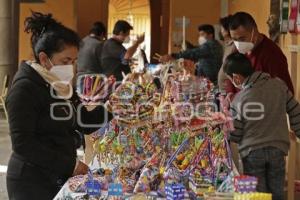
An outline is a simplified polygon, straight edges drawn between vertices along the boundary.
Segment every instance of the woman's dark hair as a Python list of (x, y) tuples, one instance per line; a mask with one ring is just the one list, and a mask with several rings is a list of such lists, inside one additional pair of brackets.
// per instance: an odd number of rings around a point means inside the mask
[(254, 70), (250, 61), (245, 55), (237, 52), (231, 54), (226, 58), (223, 70), (224, 70), (225, 74), (229, 75), (231, 78), (233, 75), (234, 74), (239, 74), (243, 76), (243, 77), (247, 77), (253, 74), (254, 72)]
[(229, 30), (229, 26), (232, 16), (233, 15), (228, 15), (228, 16), (221, 18), (220, 18), (219, 22), (222, 27), (227, 31), (229, 32), (230, 28)]
[(44, 52), (51, 58), (53, 54), (63, 51), (66, 45), (74, 46), (79, 48), (80, 44), (80, 39), (76, 32), (66, 27), (52, 18), (52, 14), (44, 14), (37, 12), (32, 11), (32, 15), (26, 18), (24, 23), (25, 25), (25, 32), (31, 33), (31, 44), (36, 61), (39, 62), (39, 58), (38, 56), (40, 52)]
[(232, 17), (230, 21), (229, 28), (231, 30), (235, 30), (241, 26), (249, 30), (253, 29), (253, 28), (257, 27), (257, 25), (254, 19), (249, 13), (243, 12), (236, 12)]
[(106, 34), (106, 29), (105, 25), (101, 22), (95, 22), (92, 27), (90, 31), (90, 34), (95, 34), (97, 36), (103, 36), (101, 35), (105, 36)]
[(200, 25), (198, 28), (199, 33), (201, 31), (202, 31), (208, 34), (212, 34), (214, 39), (215, 37), (215, 30), (213, 26), (209, 24), (202, 24), (204, 25)]
[(121, 32), (126, 33), (131, 30), (133, 30), (133, 28), (127, 21), (123, 20), (118, 20), (115, 24), (113, 31), (114, 36), (115, 35), (119, 35)]

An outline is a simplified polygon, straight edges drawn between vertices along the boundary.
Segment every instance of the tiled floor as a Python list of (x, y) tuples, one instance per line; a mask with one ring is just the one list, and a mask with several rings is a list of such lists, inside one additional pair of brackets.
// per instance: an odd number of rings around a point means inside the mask
[(6, 183), (5, 179), (6, 175), (3, 169), (7, 166), (8, 161), (11, 151), (11, 145), (9, 136), (8, 131), (8, 125), (5, 120), (1, 119), (0, 120), (0, 200), (8, 200), (6, 189)]

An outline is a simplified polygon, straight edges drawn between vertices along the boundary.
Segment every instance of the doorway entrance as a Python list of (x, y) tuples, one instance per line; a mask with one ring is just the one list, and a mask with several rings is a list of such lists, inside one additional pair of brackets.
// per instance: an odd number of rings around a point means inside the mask
[(108, 4), (108, 36), (112, 36), (112, 30), (115, 22), (120, 19), (126, 20), (133, 25), (134, 29), (132, 32), (132, 40), (139, 34), (145, 33), (145, 44), (144, 48), (147, 55), (148, 59), (150, 58), (151, 62), (158, 62), (152, 59), (154, 53), (164, 54), (168, 53), (169, 36), (170, 6), (170, 0), (109, 0)]
[(133, 40), (135, 40), (138, 35), (145, 33), (145, 40), (144, 45), (140, 48), (144, 49), (149, 60), (150, 56), (151, 42), (151, 26), (150, 7), (149, 0), (109, 0), (108, 25), (108, 37), (111, 37), (112, 35), (114, 24), (119, 20), (125, 20), (129, 22), (133, 26), (133, 30), (131, 32), (130, 39), (131, 39), (129, 43), (125, 43), (124, 46), (127, 47), (131, 46)]

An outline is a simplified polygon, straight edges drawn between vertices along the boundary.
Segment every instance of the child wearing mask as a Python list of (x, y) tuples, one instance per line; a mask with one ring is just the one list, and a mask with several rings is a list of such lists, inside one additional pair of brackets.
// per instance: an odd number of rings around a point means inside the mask
[(241, 155), (244, 168), (244, 174), (258, 177), (258, 183), (257, 190), (261, 192), (273, 193), (273, 200), (284, 200), (285, 158), (288, 152), (290, 143), (289, 138), (289, 132), (286, 114), (288, 114), (291, 128), (299, 138), (300, 134), (300, 106), (287, 86), (283, 81), (278, 78), (272, 78), (269, 74), (253, 70), (251, 63), (245, 55), (238, 53), (233, 53), (227, 57), (224, 67), (224, 71), (235, 86), (241, 90), (235, 97), (231, 105), (231, 110), (233, 115), (235, 131), (230, 133), (229, 138), (232, 141), (238, 143), (240, 155)]

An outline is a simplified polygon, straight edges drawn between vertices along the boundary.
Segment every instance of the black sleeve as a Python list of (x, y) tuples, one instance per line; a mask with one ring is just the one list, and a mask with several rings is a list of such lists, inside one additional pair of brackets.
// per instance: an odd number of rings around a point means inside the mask
[(176, 53), (171, 54), (172, 57), (176, 59), (184, 58), (185, 59), (189, 59), (194, 61), (198, 61), (201, 58), (207, 58), (210, 54), (210, 46), (209, 48), (208, 44), (204, 44), (192, 49), (187, 49), (187, 50), (182, 52)]
[(45, 146), (41, 144), (36, 135), (37, 130), (36, 129), (39, 116), (40, 106), (37, 98), (32, 91), (35, 91), (35, 85), (28, 80), (24, 79), (17, 82), (11, 90), (7, 98), (6, 104), (8, 112), (9, 118), (10, 131), (12, 143), (12, 147), (13, 151), (20, 155), (24, 157), (30, 162), (36, 165), (54, 172), (61, 175), (67, 176), (71, 176), (75, 167), (75, 159), (64, 154), (64, 152), (59, 152)]
[(106, 47), (107, 50), (109, 50), (109, 53), (111, 56), (121, 60), (125, 59), (124, 58), (125, 53), (126, 55), (126, 48), (121, 44), (116, 41), (112, 40), (111, 40), (109, 41), (108, 42), (108, 43)]
[(102, 71), (101, 57), (102, 56), (103, 42), (98, 45), (97, 46), (95, 50), (96, 57), (97, 59), (98, 66), (99, 68), (100, 66)]
[(93, 110), (92, 111), (88, 111), (85, 106), (81, 106), (81, 105), (77, 108), (80, 108), (80, 112), (79, 110), (81, 116), (77, 119), (78, 123), (78, 129), (81, 133), (86, 134), (90, 134), (94, 132), (100, 128), (105, 126), (112, 118), (112, 114), (105, 109), (103, 105), (98, 106)]
[(106, 110), (103, 103), (100, 104), (95, 107), (92, 111), (88, 111), (86, 107), (80, 102), (79, 98), (75, 92), (71, 100), (76, 108), (77, 120), (77, 130), (82, 133), (88, 135), (92, 133), (100, 128), (105, 126), (112, 118), (112, 114)]

